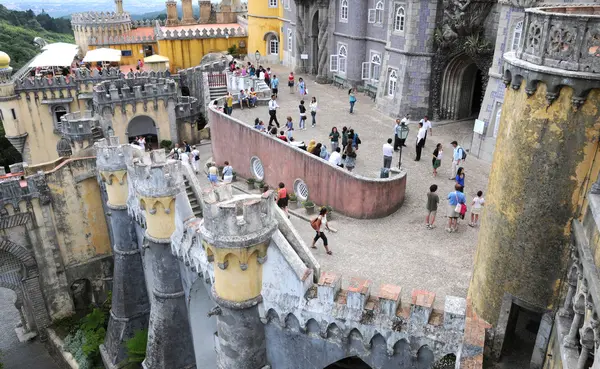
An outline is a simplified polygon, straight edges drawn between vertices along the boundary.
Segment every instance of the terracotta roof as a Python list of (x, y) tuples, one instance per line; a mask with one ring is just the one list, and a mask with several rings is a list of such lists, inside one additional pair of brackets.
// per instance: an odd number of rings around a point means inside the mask
[(136, 37), (141, 37), (145, 36), (147, 37), (154, 36), (154, 28), (152, 27), (141, 27), (136, 29), (132, 29), (128, 34), (128, 35)]

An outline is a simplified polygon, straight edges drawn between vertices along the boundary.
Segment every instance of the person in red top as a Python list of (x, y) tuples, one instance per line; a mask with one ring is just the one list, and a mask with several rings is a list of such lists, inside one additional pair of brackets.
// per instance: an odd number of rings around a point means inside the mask
[(284, 130), (280, 131), (280, 135), (278, 136), (277, 137), (282, 140), (286, 142), (288, 142), (288, 140), (286, 136), (284, 131), (282, 131)]
[(292, 73), (291, 71), (288, 77), (288, 85), (290, 88), (290, 93), (294, 94), (294, 89), (295, 79), (293, 71)]
[(278, 188), (279, 186), (277, 193), (277, 204), (286, 214), (289, 219), (290, 217), (288, 211), (288, 199), (287, 190), (283, 182), (280, 182)]

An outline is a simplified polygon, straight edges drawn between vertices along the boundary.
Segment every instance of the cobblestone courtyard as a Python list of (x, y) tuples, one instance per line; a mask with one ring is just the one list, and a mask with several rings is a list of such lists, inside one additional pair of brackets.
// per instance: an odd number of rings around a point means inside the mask
[[(341, 274), (347, 279), (354, 276), (374, 280), (373, 292), (381, 282), (403, 286), (402, 296), (405, 302), (413, 289), (426, 289), (436, 293), (436, 307), (443, 308), (444, 295), (466, 296), (472, 270), (478, 230), (467, 226), (466, 221), (462, 221), (458, 233), (447, 234), (444, 230), (447, 195), (454, 188), (454, 181), (448, 180), (451, 169), (452, 148), (450, 142), (455, 140), (468, 149), (472, 134), (473, 121), (433, 123), (433, 135), (429, 136), (420, 162), (415, 161), (415, 141), (420, 117), (411, 117), (410, 132), (403, 154), (402, 166), (408, 172), (405, 202), (400, 210), (387, 218), (374, 220), (357, 220), (336, 215), (331, 225), (339, 230), (337, 234), (327, 233), (334, 256), (327, 256), (322, 246), (314, 252), (324, 271), (331, 271)], [(354, 115), (349, 114), (347, 90), (334, 88), (330, 85), (317, 85), (311, 77), (297, 76), (306, 79), (309, 92), (305, 104), (313, 96), (317, 97), (319, 105), (316, 129), (307, 125), (307, 131), (295, 130), (294, 137), (307, 143), (311, 138), (326, 144), (331, 127), (352, 126), (359, 134), (363, 143), (360, 147), (355, 172), (364, 176), (377, 177), (382, 165), (382, 145), (387, 139), (392, 137), (395, 120), (378, 112), (370, 98), (359, 93)], [(466, 171), (466, 192), (469, 204), (478, 190), (486, 191), (490, 165), (469, 155), (464, 166)], [(297, 130), (299, 96), (289, 92), (286, 82), (289, 71), (275, 66), (275, 73), (280, 76), (281, 85), (278, 102), (280, 108), (277, 115), (281, 125), (288, 115), (292, 116)], [(440, 203), (436, 222), (437, 228), (428, 231), (424, 224), (426, 194), (430, 185), (436, 183), (439, 187)], [(256, 117), (268, 122), (268, 107), (261, 106), (253, 109), (234, 109), (233, 116), (252, 126)], [(431, 154), (439, 141), (444, 147), (444, 158), (436, 179), (432, 175)], [(292, 221), (309, 246), (314, 232), (306, 221), (297, 217), (292, 217)], [(203, 157), (209, 157), (208, 146), (203, 146)], [(398, 165), (398, 154), (394, 153), (393, 167)]]

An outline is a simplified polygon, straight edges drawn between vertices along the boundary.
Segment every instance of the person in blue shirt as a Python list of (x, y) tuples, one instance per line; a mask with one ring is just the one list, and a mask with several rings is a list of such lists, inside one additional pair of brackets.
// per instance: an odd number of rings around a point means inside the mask
[(449, 193), (447, 197), (448, 201), (448, 208), (447, 212), (448, 216), (448, 226), (445, 230), (450, 233), (457, 232), (458, 219), (460, 215), (460, 212), (456, 212), (456, 208), (458, 204), (466, 204), (466, 198), (463, 192), (461, 192), (461, 187), (458, 183), (455, 186), (455, 191)]
[(457, 174), (455, 179), (456, 183), (457, 184), (461, 186), (461, 192), (465, 193), (464, 192), (465, 182), (465, 171), (463, 167), (459, 167), (457, 171)]
[(271, 84), (272, 94), (274, 94), (277, 98), (278, 93), (278, 89), (279, 81), (276, 75), (273, 75), (273, 79), (271, 80)]

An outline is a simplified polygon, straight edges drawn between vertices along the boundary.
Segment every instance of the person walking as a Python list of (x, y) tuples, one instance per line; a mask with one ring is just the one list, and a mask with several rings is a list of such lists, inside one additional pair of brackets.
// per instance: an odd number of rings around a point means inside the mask
[(180, 160), (181, 148), (180, 150), (179, 144), (176, 143), (175, 146), (170, 152), (167, 157), (169, 158), (173, 158), (175, 160)]
[(293, 130), (294, 132), (292, 117), (290, 116), (287, 117), (286, 130), (286, 136), (289, 142), (292, 139), (293, 135)]
[(276, 109), (280, 108), (276, 101), (276, 96), (272, 94), (270, 102), (269, 103), (269, 116), (270, 114), (269, 126), (271, 126), (274, 121), (279, 129), (280, 125), (277, 119), (276, 113)]
[(277, 98), (278, 94), (278, 89), (279, 81), (276, 75), (273, 75), (273, 79), (271, 80), (271, 84), (272, 94), (276, 96)]
[(180, 153), (179, 157), (183, 164), (184, 163), (190, 165), (191, 163), (190, 159), (191, 149), (189, 153), (188, 151), (184, 149), (183, 152)]
[(199, 150), (195, 147), (197, 146), (193, 146), (192, 149), (191, 156), (192, 154), (192, 163), (194, 170), (195, 173), (198, 174), (200, 165), (200, 155)]
[(311, 221), (311, 227), (316, 231), (316, 235), (313, 240), (311, 248), (317, 249), (316, 244), (320, 237), (323, 241), (323, 244), (327, 254), (332, 256), (332, 253), (328, 246), (328, 242), (327, 238), (322, 230), (322, 227), (325, 226), (327, 230), (332, 231), (327, 223), (326, 215), (327, 213), (327, 208), (323, 207), (320, 211), (318, 217)]
[(217, 185), (218, 181), (218, 170), (216, 166), (212, 165), (209, 169), (208, 178), (210, 182), (212, 187), (214, 187)]
[(428, 116), (424, 116), (424, 118), (420, 121), (425, 129), (426, 130), (424, 139), (423, 140), (423, 147), (425, 147), (426, 140), (429, 132), (429, 136), (432, 136), (432, 126), (431, 122), (428, 118)]
[(394, 141), (393, 150), (395, 151), (399, 151), (400, 146), (401, 128), (400, 123), (400, 119), (396, 119), (394, 127)]
[(356, 90), (355, 88), (351, 88), (348, 93), (349, 97), (350, 110), (350, 114), (353, 114), (354, 107), (357, 100), (355, 94)]
[(464, 193), (465, 183), (465, 171), (463, 167), (459, 167), (457, 171), (457, 174), (455, 180), (456, 180), (456, 184), (460, 185), (461, 187), (462, 192)]
[(389, 138), (386, 143), (383, 144), (383, 149), (382, 147), (383, 155), (383, 167), (390, 170), (392, 161), (393, 155), (393, 151), (392, 140), (393, 139)]
[(223, 179), (224, 183), (232, 183), (233, 179), (233, 169), (229, 162), (227, 161), (224, 162), (225, 165), (223, 169)]
[(307, 118), (306, 113), (306, 109), (304, 100), (302, 100), (300, 101), (299, 110), (300, 116), (299, 129), (302, 130), (306, 130), (306, 120)]
[(423, 126), (423, 123), (419, 122), (419, 131), (416, 138), (416, 156), (415, 161), (420, 161), (422, 149), (423, 147), (424, 138), (426, 134), (426, 130)]
[(299, 93), (301, 96), (305, 96), (307, 93), (306, 85), (303, 79), (304, 78), (299, 78), (299, 83), (298, 85)]
[(426, 226), (429, 230), (435, 228), (434, 224), (437, 212), (439, 201), (439, 197), (436, 193), (438, 186), (434, 184), (430, 186), (430, 190), (427, 196), (427, 202), (426, 207), (427, 211), (426, 222)]
[(449, 193), (447, 197), (448, 201), (448, 208), (447, 212), (448, 216), (448, 226), (446, 229), (447, 232), (457, 232), (458, 219), (463, 212), (466, 207), (465, 203), (466, 199), (464, 193), (460, 191), (460, 185), (456, 184), (455, 187), (455, 191)]
[(333, 127), (329, 135), (330, 143), (331, 141), (332, 152), (337, 150), (335, 149), (339, 147), (339, 139), (340, 135), (337, 129), (337, 127)]
[(344, 165), (349, 172), (352, 172), (355, 167), (356, 159), (357, 155), (355, 150), (353, 149), (352, 145), (347, 145), (343, 156), (344, 161)]
[(471, 215), (471, 221), (468, 226), (474, 227), (478, 225), (479, 215), (480, 215), (484, 205), (485, 201), (483, 197), (483, 193), (481, 190), (477, 192), (477, 196), (473, 199), (471, 206), (472, 206)]
[(290, 93), (292, 94), (294, 93), (294, 89), (295, 79), (293, 71), (292, 73), (291, 71), (288, 77), (288, 85), (290, 89)]
[(441, 143), (436, 144), (436, 148), (433, 152), (432, 156), (433, 176), (436, 177), (437, 175), (437, 169), (441, 166), (441, 162), (443, 154), (442, 145)]
[(226, 114), (231, 116), (232, 115), (233, 105), (233, 97), (231, 93), (229, 91), (226, 97)]
[(288, 210), (288, 204), (289, 200), (288, 196), (287, 191), (283, 182), (280, 182), (278, 186), (279, 187), (277, 191), (277, 206), (284, 211), (288, 218), (290, 218), (290, 216)]
[(357, 151), (359, 148), (359, 146), (362, 142), (359, 137), (358, 133), (355, 133), (354, 129), (350, 129), (349, 132), (349, 141), (351, 138), (351, 145), (352, 145), (354, 150)]
[(345, 152), (345, 149), (348, 144), (348, 137), (349, 135), (348, 130), (346, 126), (343, 126), (341, 135), (342, 137), (342, 152)]
[(312, 119), (312, 127), (315, 128), (316, 126), (316, 117), (318, 104), (317, 103), (316, 97), (312, 97), (310, 105), (310, 111)]
[(456, 178), (457, 170), (462, 161), (466, 158), (466, 153), (465, 153), (463, 148), (459, 145), (458, 145), (457, 141), (452, 141), (451, 144), (454, 148), (453, 155), (452, 168), (451, 177), (448, 178), (451, 180), (455, 180)]

